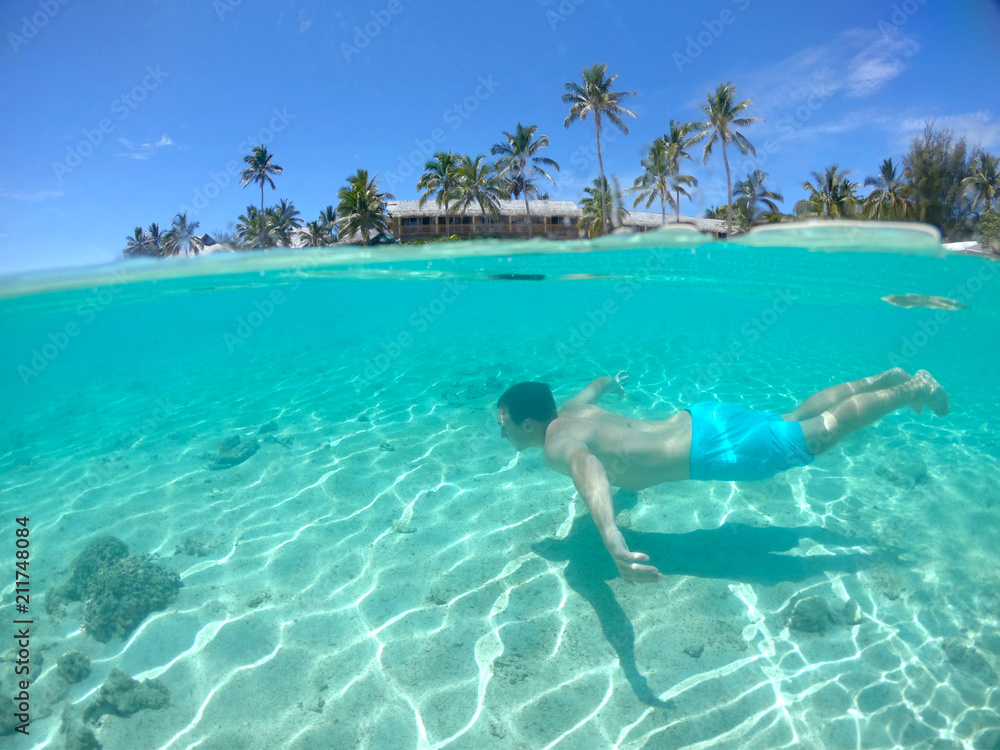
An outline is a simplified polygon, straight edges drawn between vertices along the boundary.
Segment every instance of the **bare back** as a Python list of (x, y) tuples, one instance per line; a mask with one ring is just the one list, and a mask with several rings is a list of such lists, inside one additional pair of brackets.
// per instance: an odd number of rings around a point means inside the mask
[(612, 485), (635, 491), (664, 482), (689, 479), (691, 439), (691, 417), (688, 411), (681, 411), (664, 420), (640, 420), (609, 412), (591, 404), (563, 408), (549, 425), (545, 436), (544, 459), (547, 466), (566, 475), (572, 475), (566, 456), (570, 447), (582, 443), (602, 464)]

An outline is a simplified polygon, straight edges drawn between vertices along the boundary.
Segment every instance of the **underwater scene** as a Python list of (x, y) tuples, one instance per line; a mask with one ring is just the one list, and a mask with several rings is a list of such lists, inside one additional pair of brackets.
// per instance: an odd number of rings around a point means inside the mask
[[(0, 614), (9, 637), (0, 651), (0, 746), (138, 749), (329, 748), (747, 748), (963, 748), (1000, 748), (1000, 396), (1000, 292), (995, 261), (947, 253), (935, 233), (912, 226), (825, 224), (759, 230), (724, 243), (688, 230), (567, 242), (477, 242), (339, 252), (323, 248), (220, 255), (5, 277), (0, 282), (0, 393), (0, 532), (7, 575), (0, 585)], [(786, 414), (818, 390), (894, 370), (929, 372), (949, 395), (950, 413), (901, 408), (847, 436), (810, 463), (759, 481), (676, 481), (634, 491), (613, 487), (614, 521), (630, 549), (644, 552), (664, 579), (634, 586), (620, 576), (571, 477), (548, 468), (540, 450), (516, 451), (498, 425), (498, 398), (515, 382), (548, 382), (559, 405), (599, 377), (627, 371), (624, 394), (605, 394), (600, 407), (636, 420), (664, 420), (703, 400)], [(19, 706), (30, 707), (30, 737), (17, 732)]]

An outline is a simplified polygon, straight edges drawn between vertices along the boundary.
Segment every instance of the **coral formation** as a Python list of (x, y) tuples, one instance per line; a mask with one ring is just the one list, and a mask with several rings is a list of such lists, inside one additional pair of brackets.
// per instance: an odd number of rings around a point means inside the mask
[(145, 680), (140, 682), (131, 678), (121, 670), (113, 669), (97, 694), (93, 702), (85, 709), (83, 717), (85, 722), (95, 723), (103, 716), (109, 714), (121, 717), (127, 717), (145, 708), (157, 709), (166, 707), (169, 703), (169, 693), (165, 685), (159, 680)]
[(64, 585), (50, 592), (46, 598), (46, 607), (49, 612), (57, 612), (65, 602), (83, 601), (84, 605), (80, 626), (96, 640), (106, 643), (114, 637), (126, 637), (152, 612), (163, 610), (175, 599), (182, 584), (178, 575), (149, 558), (128, 555), (128, 547), (120, 539), (103, 537), (90, 543), (74, 561), (70, 580)]
[(955, 300), (944, 297), (911, 293), (909, 294), (895, 294), (880, 298), (892, 305), (904, 308), (921, 307), (946, 310), (969, 310), (969, 306)]
[(78, 720), (67, 713), (63, 715), (59, 731), (65, 738), (63, 750), (101, 750), (102, 746), (97, 740), (92, 730), (83, 726)]
[(787, 624), (790, 629), (804, 632), (819, 633), (825, 630), (832, 621), (831, 614), (825, 601), (818, 597), (808, 597), (800, 600), (794, 605)]
[(266, 602), (271, 600), (272, 596), (271, 592), (268, 589), (254, 593), (244, 602), (247, 607), (252, 609), (257, 607)]
[(219, 470), (229, 468), (241, 464), (257, 452), (259, 448), (258, 440), (251, 438), (244, 440), (237, 435), (233, 435), (220, 443), (215, 461), (208, 466), (210, 470)]
[(854, 626), (859, 624), (864, 620), (861, 609), (856, 600), (851, 599), (846, 602), (841, 613), (841, 622), (849, 626)]
[(8, 697), (0, 697), (0, 736), (9, 735), (14, 734), (18, 723), (14, 716), (16, 710), (16, 705), (12, 699)]
[(90, 660), (84, 653), (77, 651), (64, 654), (57, 659), (57, 671), (68, 683), (73, 684), (81, 681), (90, 675)]
[(201, 557), (208, 556), (211, 552), (206, 541), (197, 535), (188, 535), (175, 549), (174, 555), (185, 555)]

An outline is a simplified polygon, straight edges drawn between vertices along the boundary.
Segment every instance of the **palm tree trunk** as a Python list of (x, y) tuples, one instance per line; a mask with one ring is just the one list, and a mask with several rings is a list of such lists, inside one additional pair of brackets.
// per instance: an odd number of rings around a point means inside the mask
[(601, 124), (599, 111), (595, 111), (594, 116), (596, 127), (596, 139), (600, 176), (601, 202), (602, 234), (607, 234), (606, 202), (606, 192), (605, 188), (606, 182), (600, 145), (600, 140)]
[(732, 224), (732, 189), (730, 168), (728, 162), (725, 139), (721, 137), (723, 155), (727, 176), (728, 201), (727, 220), (727, 238), (731, 236)]
[(263, 216), (264, 208), (264, 182), (262, 179), (261, 184), (261, 207), (260, 211)]
[(680, 190), (678, 186), (676, 190), (675, 219), (675, 223), (679, 223), (679, 215), (680, 217), (679, 208), (679, 194)]
[(665, 194), (661, 192), (661, 220), (662, 226), (666, 226), (665, 211)]
[(526, 208), (527, 221), (528, 227), (528, 237), (529, 239), (533, 238), (533, 229), (527, 192), (524, 192), (524, 200)]

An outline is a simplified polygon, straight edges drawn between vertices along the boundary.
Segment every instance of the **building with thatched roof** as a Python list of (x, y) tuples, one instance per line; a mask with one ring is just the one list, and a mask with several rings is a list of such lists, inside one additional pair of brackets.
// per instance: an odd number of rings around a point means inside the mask
[[(493, 218), (487, 213), (485, 220), (478, 205), (472, 205), (460, 211), (456, 205), (450, 205), (446, 225), (445, 209), (429, 199), (421, 206), (418, 200), (387, 201), (386, 209), (390, 219), (390, 231), (401, 241), (423, 240), (446, 236), (471, 237), (481, 235), (505, 238), (527, 238), (529, 234), (528, 213), (522, 200), (499, 200), (499, 215)], [(554, 239), (575, 239), (586, 234), (580, 225), (582, 211), (578, 205), (570, 201), (536, 200), (530, 202), (532, 236)], [(628, 212), (622, 227), (639, 232), (663, 227), (663, 217), (660, 213)], [(681, 216), (678, 223), (671, 214), (666, 221), (667, 226), (679, 223), (719, 237), (725, 234), (725, 221)]]

